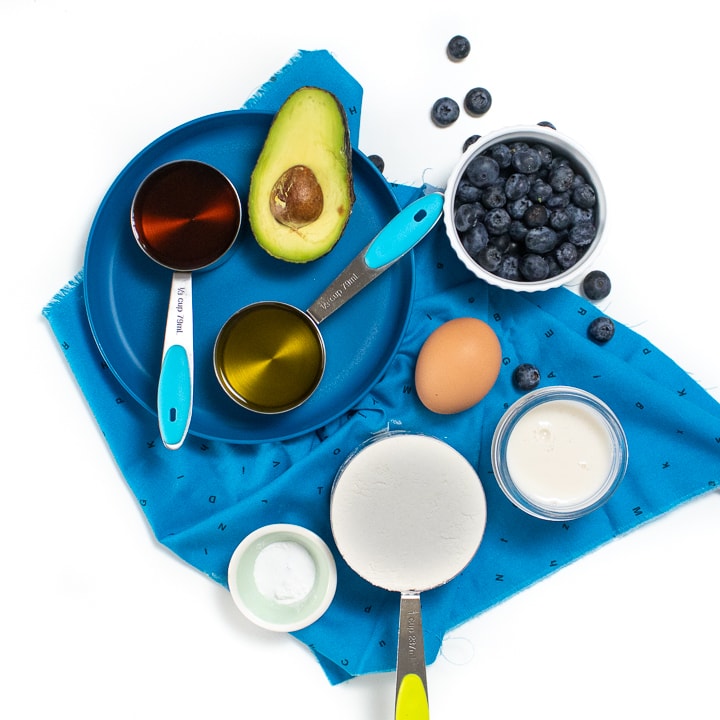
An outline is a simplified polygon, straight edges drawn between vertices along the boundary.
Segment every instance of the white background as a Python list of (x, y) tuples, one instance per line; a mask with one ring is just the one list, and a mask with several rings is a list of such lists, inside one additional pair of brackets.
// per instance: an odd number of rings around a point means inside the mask
[[(307, 649), (290, 636), (261, 631), (238, 614), (225, 590), (179, 561), (156, 542), (116, 466), (40, 310), (82, 266), (85, 241), (95, 211), (110, 183), (134, 154), (163, 132), (201, 115), (235, 108), (299, 49), (328, 49), (365, 87), (360, 150), (384, 156), (389, 180), (443, 184), (467, 135), (547, 119), (586, 148), (604, 180), (610, 215), (602, 264), (615, 282), (606, 310), (653, 341), (720, 400), (717, 282), (720, 262), (717, 114), (718, 42), (708, 2), (452, 2), (348, 3), (292, 0), (251, 3), (237, 0), (0, 0), (0, 193), (4, 266), (0, 538), (4, 575), (0, 632), (0, 716), (7, 718), (266, 718), (392, 718), (394, 678), (391, 674), (360, 678), (332, 688)], [(428, 675), (433, 720), (463, 717), (718, 718), (720, 493), (712, 493), (599, 550), (451, 633)], [(465, 117), (442, 131), (429, 122), (429, 107), (441, 94), (461, 98), (476, 84), (493, 92), (493, 109), (482, 119)], [(460, 65), (447, 61), (444, 45), (457, 32), (471, 38), (472, 55)], [(717, 478), (718, 467), (702, 469)]]

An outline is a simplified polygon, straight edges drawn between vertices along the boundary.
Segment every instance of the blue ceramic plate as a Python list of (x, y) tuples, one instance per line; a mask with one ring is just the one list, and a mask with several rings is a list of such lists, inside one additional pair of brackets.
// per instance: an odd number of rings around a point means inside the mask
[(301, 407), (280, 415), (264, 416), (242, 409), (225, 395), (215, 377), (211, 355), (216, 336), (226, 319), (243, 305), (260, 300), (280, 300), (306, 309), (329, 283), (400, 209), (395, 197), (376, 167), (360, 152), (353, 151), (353, 175), (356, 201), (344, 234), (329, 255), (307, 264), (292, 264), (272, 258), (258, 246), (249, 229), (246, 204), (250, 177), (274, 115), (241, 110), (211, 115), (186, 123), (158, 138), (135, 157), (118, 176), (101, 203), (90, 232), (85, 255), (84, 282), (86, 308), (94, 338), (110, 369), (131, 395), (150, 412), (156, 414), (156, 395), (171, 276), (171, 272), (153, 263), (137, 246), (130, 227), (130, 207), (137, 186), (152, 169), (171, 160), (197, 159), (216, 166), (235, 184), (243, 205), (242, 229), (227, 261), (213, 269), (193, 274), (195, 349), (195, 395), (190, 434), (235, 443), (259, 443), (286, 439), (320, 428), (352, 408), (378, 380), (393, 357), (407, 325), (414, 288), (414, 263), (410, 253), (320, 325), (328, 354), (324, 378), (313, 396)]

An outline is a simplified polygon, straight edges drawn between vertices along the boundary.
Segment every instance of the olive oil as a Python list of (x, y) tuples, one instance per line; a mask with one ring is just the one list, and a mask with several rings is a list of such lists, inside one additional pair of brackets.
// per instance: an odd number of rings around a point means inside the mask
[(297, 406), (309, 397), (320, 382), (324, 368), (324, 345), (317, 326), (306, 314), (291, 306), (276, 302), (261, 302), (243, 308), (226, 323), (217, 340), (215, 351), (215, 368), (221, 385), (238, 403), (251, 410), (266, 413), (284, 412)]

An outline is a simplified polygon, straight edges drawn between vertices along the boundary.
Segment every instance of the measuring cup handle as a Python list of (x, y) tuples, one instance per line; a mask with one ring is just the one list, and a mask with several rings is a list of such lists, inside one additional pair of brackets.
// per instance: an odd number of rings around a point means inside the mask
[(157, 404), (159, 428), (162, 441), (167, 448), (173, 450), (178, 449), (184, 442), (189, 426), (192, 412), (193, 392), (193, 333), (192, 310), (192, 288), (191, 273), (174, 272), (172, 279), (157, 397)]
[(435, 192), (417, 199), (392, 218), (376, 236), (365, 251), (365, 261), (368, 267), (374, 270), (379, 270), (398, 260), (417, 244), (434, 226), (440, 218), (443, 208), (444, 198), (441, 193)]
[(306, 312), (318, 323), (323, 321), (401, 258), (427, 235), (441, 217), (443, 208), (443, 194), (433, 193), (416, 200), (407, 206), (389, 221), (374, 238), (321, 294)]
[(426, 667), (421, 614), (420, 597), (418, 593), (401, 593), (397, 662), (395, 720), (429, 720), (429, 707), (427, 695)]

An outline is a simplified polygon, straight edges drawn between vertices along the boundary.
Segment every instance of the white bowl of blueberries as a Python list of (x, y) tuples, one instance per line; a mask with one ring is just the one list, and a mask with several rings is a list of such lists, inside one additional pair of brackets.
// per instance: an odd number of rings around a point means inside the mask
[(606, 220), (605, 197), (601, 181), (593, 165), (577, 144), (550, 126), (538, 125), (505, 128), (483, 136), (467, 148), (449, 178), (445, 194), (444, 222), (452, 246), (460, 259), (471, 272), (493, 285), (516, 291), (539, 291), (570, 284), (584, 272), (598, 253)]

